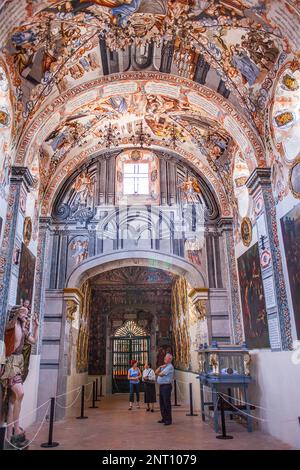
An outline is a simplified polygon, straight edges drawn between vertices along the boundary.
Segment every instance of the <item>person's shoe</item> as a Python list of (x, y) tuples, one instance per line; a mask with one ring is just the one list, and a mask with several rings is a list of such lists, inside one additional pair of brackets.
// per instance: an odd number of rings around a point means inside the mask
[(151, 409), (152, 414), (154, 411), (154, 409)]
[(167, 425), (172, 425), (172, 423), (170, 422), (165, 422), (164, 425), (169, 426)]
[(165, 423), (164, 420), (159, 420), (158, 423), (164, 424)]
[(149, 412), (150, 410), (150, 408), (147, 408), (146, 411)]
[(128, 409), (128, 410), (132, 410), (132, 406), (131, 405)]

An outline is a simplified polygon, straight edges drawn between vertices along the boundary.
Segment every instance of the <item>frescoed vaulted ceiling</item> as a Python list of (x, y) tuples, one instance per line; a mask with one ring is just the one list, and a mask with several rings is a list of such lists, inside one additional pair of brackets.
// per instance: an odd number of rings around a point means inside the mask
[[(286, 159), (294, 158), (292, 147), (298, 138), (299, 100), (298, 88), (300, 68), (298, 60), (300, 54), (299, 19), (300, 2), (296, 0), (145, 0), (7, 0), (0, 3), (1, 59), (11, 85), (13, 141), (17, 164), (28, 164), (39, 180), (41, 194), (48, 197), (57, 186), (57, 182), (87, 157), (102, 149), (114, 147), (146, 146), (171, 148), (187, 158), (199, 161), (199, 170), (213, 173), (223, 183), (233, 176), (241, 188), (246, 166), (250, 173), (256, 165), (266, 165), (266, 122), (270, 123), (273, 146), (280, 148)], [(284, 71), (290, 78), (278, 89), (278, 77), (287, 62), (291, 65)], [(268, 119), (266, 111), (272, 103), (276, 117)], [(244, 165), (234, 162), (242, 153)], [(283, 101), (285, 114), (280, 111)]]
[(103, 286), (110, 287), (115, 286), (122, 287), (126, 286), (145, 287), (145, 286), (152, 287), (159, 287), (163, 286), (170, 287), (175, 278), (174, 274), (154, 268), (135, 267), (130, 267), (115, 269), (96, 276), (92, 278), (91, 285), (94, 286)]

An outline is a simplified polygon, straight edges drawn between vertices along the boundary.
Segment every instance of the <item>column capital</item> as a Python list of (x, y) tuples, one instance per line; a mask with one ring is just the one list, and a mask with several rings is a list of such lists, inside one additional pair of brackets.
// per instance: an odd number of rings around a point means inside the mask
[(34, 179), (28, 167), (18, 166), (12, 166), (11, 171), (10, 181), (16, 183), (20, 183), (18, 184), (24, 183), (25, 186), (27, 191), (29, 192), (30, 188), (32, 187), (34, 183)]
[(246, 182), (246, 185), (249, 190), (250, 194), (254, 192), (257, 188), (262, 187), (270, 187), (271, 185), (271, 168), (267, 167), (268, 168), (256, 168), (249, 177)]
[(220, 218), (217, 225), (219, 229), (223, 232), (224, 231), (232, 231), (233, 229), (233, 218), (231, 217), (224, 217)]
[(50, 223), (51, 225), (52, 218), (50, 217), (45, 217), (41, 216), (40, 218), (39, 216), (39, 222), (40, 226), (43, 226), (45, 228), (49, 228)]

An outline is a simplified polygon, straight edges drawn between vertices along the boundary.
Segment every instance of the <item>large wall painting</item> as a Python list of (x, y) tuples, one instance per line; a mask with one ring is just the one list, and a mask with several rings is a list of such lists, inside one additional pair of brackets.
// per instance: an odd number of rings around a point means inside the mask
[(21, 252), (21, 258), (20, 263), (18, 284), (17, 297), (17, 304), (21, 305), (26, 303), (30, 310), (31, 306), (33, 293), (34, 279), (36, 258), (26, 246), (23, 242)]
[(285, 251), (287, 268), (289, 277), (290, 289), (292, 298), (297, 334), (297, 338), (300, 339), (300, 272), (299, 268), (300, 250), (300, 204), (295, 207), (283, 217), (281, 219), (281, 223), (282, 233)]
[(188, 307), (187, 284), (185, 278), (178, 278), (173, 284), (171, 301), (172, 321), (173, 338), (175, 353), (175, 367), (182, 369), (188, 369), (190, 366), (190, 351), (191, 341), (189, 331), (189, 311)]
[(266, 348), (270, 347), (268, 329), (267, 316), (260, 265), (258, 244), (256, 243), (238, 259), (238, 266), (240, 285), (242, 309), (246, 344), (249, 349)]

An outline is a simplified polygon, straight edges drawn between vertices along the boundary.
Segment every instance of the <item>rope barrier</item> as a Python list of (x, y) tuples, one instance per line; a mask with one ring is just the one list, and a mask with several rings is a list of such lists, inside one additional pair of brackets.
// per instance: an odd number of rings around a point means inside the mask
[[(91, 398), (93, 390), (93, 387), (91, 387), (90, 393), (88, 397), (86, 398), (85, 396), (85, 402), (89, 402)], [(89, 383), (85, 385), (87, 387), (88, 385), (93, 384), (93, 382), (89, 382)]]
[(227, 400), (224, 398), (223, 394), (220, 393), (224, 401), (234, 408), (240, 413), (245, 415), (246, 416), (256, 419), (260, 421), (261, 421), (265, 422), (269, 420), (267, 420), (245, 412), (246, 411), (241, 410), (235, 406)]
[(80, 396), (81, 392), (81, 388), (80, 387), (78, 393), (76, 397), (71, 404), (70, 404), (66, 406), (62, 405), (57, 402), (56, 403), (57, 406), (62, 409), (68, 409), (72, 407), (76, 402)]
[(58, 395), (55, 396), (56, 400), (61, 397), (64, 396), (68, 395), (75, 391), (79, 390), (81, 387), (82, 386), (78, 386), (78, 387), (65, 393)]
[[(43, 407), (44, 406), (51, 401), (50, 400), (49, 398), (48, 400), (38, 407), (33, 410), (32, 410), (24, 415), (22, 415), (22, 419), (32, 414), (36, 411)], [(18, 419), (12, 422), (8, 423), (7, 422), (7, 427), (8, 427), (14, 424), (20, 420)]]
[(5, 438), (6, 442), (11, 446), (17, 450), (22, 450), (28, 447), (33, 443), (41, 430), (43, 425), (44, 425), (50, 405), (50, 400), (48, 400), (49, 403), (44, 416), (36, 433), (32, 439), (24, 446), (22, 447), (18, 447), (13, 444)]

